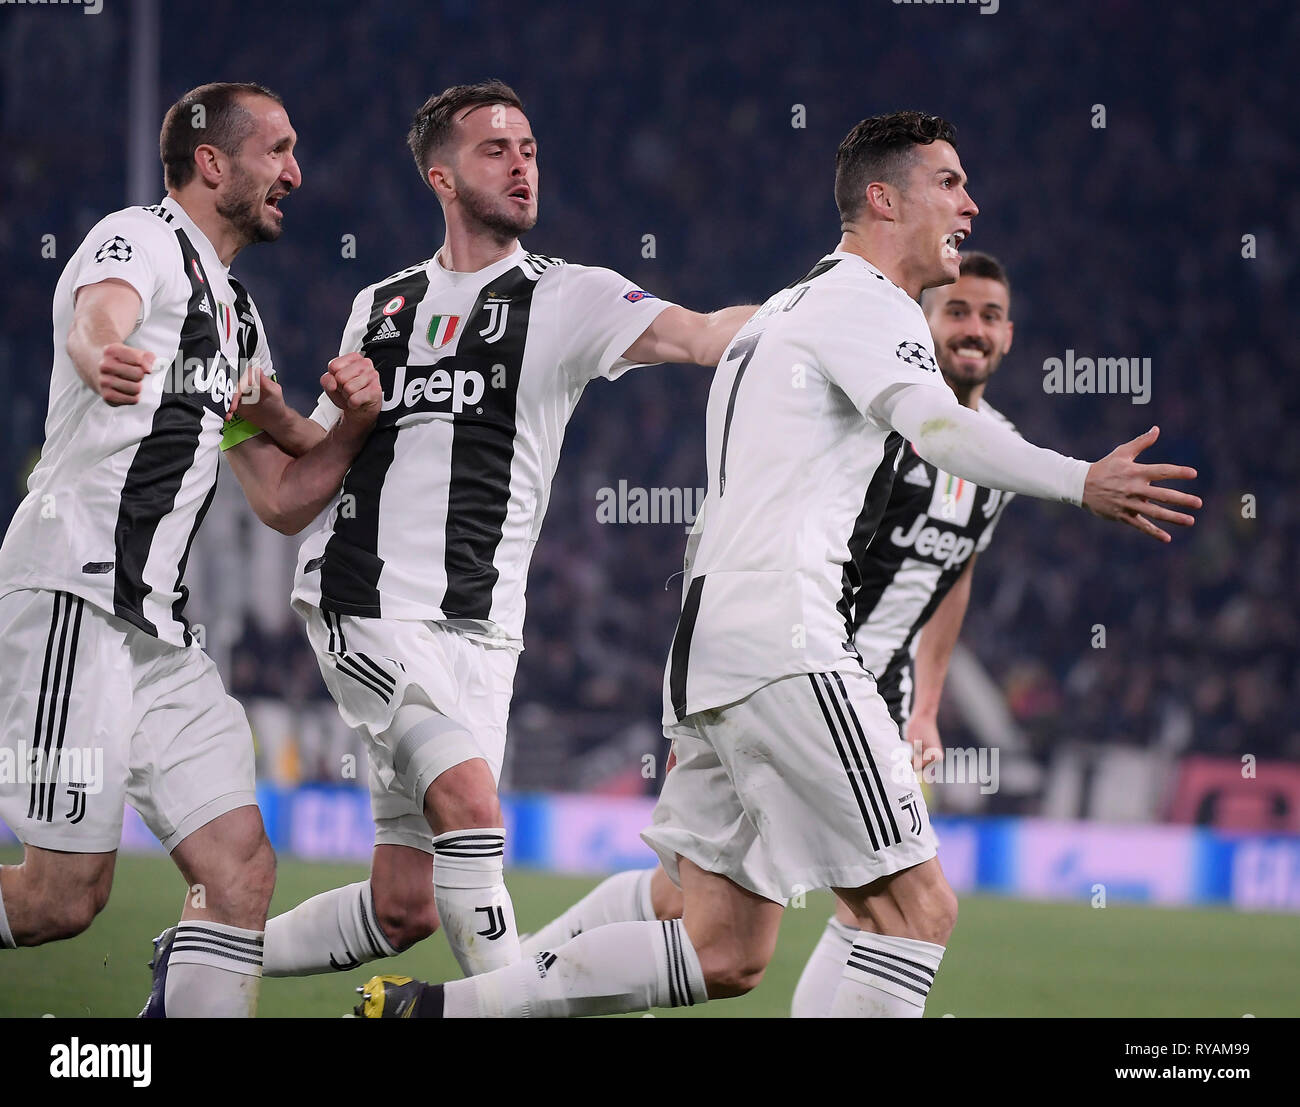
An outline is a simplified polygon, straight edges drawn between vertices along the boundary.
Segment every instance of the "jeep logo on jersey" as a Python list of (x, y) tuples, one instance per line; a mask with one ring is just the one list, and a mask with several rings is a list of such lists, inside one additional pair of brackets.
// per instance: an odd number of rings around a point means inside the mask
[(454, 367), (458, 358), (443, 358), (437, 365), (396, 366), (391, 386), (385, 389), (381, 412), (397, 411), (397, 417), (417, 411), (449, 411), (455, 415), (478, 404), (487, 391), (487, 379), (484, 373), (476, 369)]
[(232, 403), (237, 386), (238, 377), (233, 368), (223, 355), (209, 359), (193, 357), (163, 365), (156, 365), (149, 376), (150, 386), (156, 394), (171, 393), (198, 397), (203, 405), (209, 407), (224, 418)]
[(889, 537), (896, 546), (906, 549), (911, 548), (916, 556), (938, 563), (946, 572), (964, 563), (974, 550), (975, 542), (972, 538), (959, 535), (951, 530), (927, 524), (927, 515), (917, 515), (909, 531), (905, 533), (901, 526), (896, 526)]

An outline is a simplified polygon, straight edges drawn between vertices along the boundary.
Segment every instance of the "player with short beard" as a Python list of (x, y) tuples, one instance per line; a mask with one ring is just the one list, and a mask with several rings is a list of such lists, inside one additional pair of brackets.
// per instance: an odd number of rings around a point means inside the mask
[[(286, 413), (261, 319), (251, 298), (228, 268), (245, 245), (280, 237), (280, 201), (301, 183), (293, 130), (279, 96), (254, 83), (216, 83), (192, 89), (167, 111), (159, 139), (167, 194), (158, 205), (115, 211), (96, 224), (64, 269), (53, 297), (55, 347), (45, 445), (0, 553), (0, 752), (38, 752), (32, 781), (0, 781), (0, 814), (24, 844), (23, 863), (0, 867), (0, 950), (74, 937), (89, 926), (109, 897), (126, 800), (135, 806), (199, 896), (187, 896), (179, 924), (168, 932), (170, 973), (157, 975), (148, 1013), (178, 1016), (252, 1016), (260, 988), (263, 929), (276, 866), (255, 799), (252, 737), (242, 708), (225, 693), (215, 666), (200, 648), (184, 614), (187, 555), (213, 494), (223, 452), (260, 519), (287, 534), (301, 530), (330, 499), (378, 414), (381, 397), (374, 368), (360, 355), (334, 359), (322, 381), (341, 414), (331, 433), (304, 444), (286, 433), (287, 453), (236, 414), (242, 368), (260, 381), (243, 406), (273, 426)], [(103, 780), (69, 779), (74, 742), (102, 753)]]
[[(360, 291), (344, 330), (340, 352), (368, 354), (380, 373), (385, 402), (374, 435), (352, 465), (338, 500), (301, 551), (293, 599), (342, 718), (367, 738), (376, 833), (370, 880), (319, 894), (267, 924), (266, 975), (299, 975), (344, 969), (403, 950), (442, 927), (465, 974), (512, 964), (520, 956), (513, 909), (503, 878), (505, 832), (497, 793), (516, 660), (521, 650), (526, 571), (544, 515), (567, 421), (587, 383), (645, 364), (676, 361), (712, 366), (753, 306), (699, 314), (665, 302), (615, 273), (525, 252), (517, 239), (538, 221), (538, 145), (517, 94), (498, 80), (444, 90), (419, 108), (407, 140), (421, 177), (442, 206), (447, 237), (435, 255)], [(334, 418), (324, 401), (292, 434), (324, 435)]]
[(356, 1012), (366, 1017), (567, 1017), (681, 1006), (743, 994), (756, 986), (771, 958), (785, 904), (794, 893), (829, 886), (850, 910), (859, 929), (842, 969), (830, 1013), (845, 1017), (920, 1017), (956, 918), (956, 899), (936, 858), (936, 841), (913, 771), (892, 772), (899, 730), (851, 641), (855, 543), (874, 532), (883, 514), (903, 440), (938, 469), (985, 486), (1074, 504), (1168, 542), (1158, 522), (1190, 526), (1200, 499), (1156, 482), (1196, 477), (1189, 467), (1138, 464), (1135, 458), (1156, 439), (1156, 427), (1093, 465), (1033, 446), (991, 419), (961, 406), (937, 369), (920, 294), (959, 278), (960, 250), (978, 210), (967, 190), (951, 124), (933, 116), (903, 111), (859, 122), (837, 151), (835, 193), (843, 227), (840, 243), (802, 278), (771, 296), (729, 344), (713, 380), (706, 419), (709, 495), (688, 551), (684, 601), (664, 678), (664, 724), (677, 756), (644, 836), (683, 895), (682, 919), (610, 923), (493, 973), (438, 985), (394, 977), (372, 979)]

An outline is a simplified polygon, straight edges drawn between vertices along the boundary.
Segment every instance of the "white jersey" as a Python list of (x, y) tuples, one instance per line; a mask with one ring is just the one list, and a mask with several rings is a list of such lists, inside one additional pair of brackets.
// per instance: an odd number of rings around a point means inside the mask
[(905, 387), (937, 388), (956, 407), (956, 400), (938, 372), (929, 329), (920, 306), (860, 256), (836, 251), (820, 261), (806, 277), (770, 298), (732, 340), (713, 379), (706, 417), (708, 503), (665, 678), (665, 723), (738, 701), (765, 684), (792, 674), (827, 672), (857, 655), (851, 639), (853, 590), (859, 579), (850, 546), (855, 534), (873, 534), (888, 499), (902, 439), (879, 414), (879, 405)]
[[(192, 639), (183, 610), (188, 591), (181, 582), (191, 544), (215, 490), (219, 451), (259, 432), (241, 419), (225, 423), (241, 362), (255, 362), (274, 375), (263, 328), (252, 301), (178, 202), (167, 196), (157, 206), (127, 208), (105, 217), (91, 230), (62, 273), (53, 298), (53, 365), (44, 449), (0, 549), (0, 591), (28, 588), (67, 591), (169, 643), (189, 646)], [(66, 349), (78, 289), (111, 278), (129, 283), (141, 297), (140, 315), (125, 344), (155, 353), (157, 360), (135, 405), (110, 407), (82, 381)]]
[[(359, 351), (371, 359), (380, 375), (384, 398), (377, 424), (346, 476), (338, 498), (301, 551), (293, 599), (344, 615), (444, 622), (482, 639), (521, 647), (527, 571), (547, 506), (566, 425), (587, 383), (595, 377), (615, 378), (633, 365), (621, 356), (668, 305), (609, 269), (587, 267), (526, 253), (522, 249), (478, 272), (451, 272), (434, 257), (366, 288), (355, 299), (339, 352)], [(328, 428), (340, 415), (337, 408), (324, 396), (312, 417)]]

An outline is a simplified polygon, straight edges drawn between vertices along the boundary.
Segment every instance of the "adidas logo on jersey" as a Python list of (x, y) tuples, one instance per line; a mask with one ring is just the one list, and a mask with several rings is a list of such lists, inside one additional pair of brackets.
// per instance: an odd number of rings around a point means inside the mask
[(930, 488), (933, 485), (925, 467), (921, 466), (914, 466), (907, 471), (903, 479), (904, 483)]
[(399, 338), (400, 333), (391, 316), (385, 316), (382, 323), (376, 331), (370, 337), (367, 341), (378, 341)]

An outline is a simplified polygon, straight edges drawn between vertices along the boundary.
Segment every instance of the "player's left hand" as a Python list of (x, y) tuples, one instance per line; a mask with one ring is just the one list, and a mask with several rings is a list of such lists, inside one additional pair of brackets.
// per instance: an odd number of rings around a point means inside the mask
[(914, 715), (908, 720), (906, 737), (913, 750), (912, 759), (913, 769), (919, 774), (925, 766), (943, 758), (943, 746), (937, 727), (937, 720), (926, 716)]
[(342, 410), (347, 420), (365, 425), (372, 424), (378, 416), (383, 402), (382, 388), (378, 374), (369, 358), (354, 352), (333, 359), (321, 379), (321, 386), (333, 403)]
[(1191, 480), (1197, 477), (1197, 470), (1186, 466), (1138, 463), (1137, 457), (1157, 440), (1160, 428), (1153, 426), (1149, 431), (1119, 446), (1104, 458), (1090, 466), (1084, 487), (1083, 506), (1100, 517), (1129, 525), (1162, 542), (1170, 542), (1170, 534), (1152, 520), (1188, 527), (1195, 523), (1194, 517), (1176, 508), (1195, 510), (1202, 506), (1201, 498), (1155, 483), (1173, 480)]

